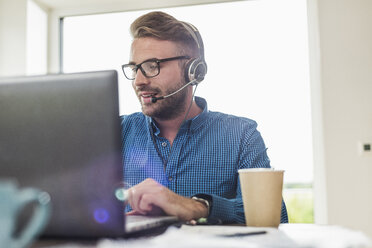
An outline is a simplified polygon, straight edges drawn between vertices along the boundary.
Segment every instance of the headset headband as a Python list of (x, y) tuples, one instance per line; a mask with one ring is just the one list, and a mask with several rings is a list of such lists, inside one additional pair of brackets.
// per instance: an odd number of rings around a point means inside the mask
[(202, 39), (197, 28), (191, 24), (186, 22), (181, 22), (181, 23), (194, 39), (199, 51), (199, 56), (201, 57), (191, 60), (187, 65), (185, 75), (187, 81), (194, 81), (196, 82), (192, 85), (195, 85), (199, 83), (203, 80), (205, 75), (207, 72), (207, 65), (204, 58), (204, 48)]

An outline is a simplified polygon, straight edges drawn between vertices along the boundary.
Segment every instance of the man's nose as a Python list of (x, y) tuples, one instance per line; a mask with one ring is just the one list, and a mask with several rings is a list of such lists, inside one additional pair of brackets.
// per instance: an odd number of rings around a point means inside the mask
[(149, 82), (148, 78), (144, 76), (144, 75), (140, 69), (139, 68), (136, 74), (136, 76), (133, 83), (134, 83), (135, 86), (138, 86), (148, 84)]

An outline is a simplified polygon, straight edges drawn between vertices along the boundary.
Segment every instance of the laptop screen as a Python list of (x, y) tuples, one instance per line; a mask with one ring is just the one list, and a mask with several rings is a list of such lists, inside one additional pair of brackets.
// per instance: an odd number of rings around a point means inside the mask
[(121, 160), (120, 125), (119, 120), (117, 71), (101, 71), (96, 72), (51, 75), (11, 78), (0, 78), (0, 178), (11, 178), (16, 180), (20, 187), (35, 187), (49, 193), (51, 197), (52, 211), (50, 220), (42, 235), (48, 237), (103, 237), (118, 236), (124, 233), (124, 206), (115, 196), (115, 191), (121, 186), (123, 175)]

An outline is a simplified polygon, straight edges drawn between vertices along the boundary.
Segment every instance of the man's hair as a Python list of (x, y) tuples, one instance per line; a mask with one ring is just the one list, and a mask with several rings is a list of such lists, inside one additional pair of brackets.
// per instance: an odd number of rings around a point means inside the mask
[(141, 38), (149, 37), (157, 39), (162, 40), (172, 41), (177, 43), (179, 48), (179, 55), (188, 55), (198, 57), (202, 56), (201, 55), (195, 40), (190, 33), (184, 26), (181, 21), (178, 20), (172, 16), (163, 12), (155, 11), (144, 15), (139, 17), (131, 24), (130, 29), (131, 34), (134, 39)]

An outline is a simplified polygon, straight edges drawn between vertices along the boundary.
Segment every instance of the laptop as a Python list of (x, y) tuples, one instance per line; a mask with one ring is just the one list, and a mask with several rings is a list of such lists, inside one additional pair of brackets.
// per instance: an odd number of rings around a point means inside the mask
[[(122, 189), (123, 181), (123, 167), (121, 159), (121, 130), (119, 118), (118, 89), (117, 72), (113, 70), (92, 72), (9, 78), (0, 78), (0, 179), (15, 179), (21, 187), (35, 187), (47, 192), (51, 197), (52, 213), (49, 222), (41, 237), (48, 238), (79, 238), (128, 237), (137, 233), (146, 234), (146, 230), (169, 225), (177, 221), (176, 217), (170, 216), (143, 218), (143, 216), (124, 216), (125, 203), (116, 197), (116, 191)], [(27, 212), (20, 218), (27, 219)], [(142, 218), (132, 223), (131, 219)]]

